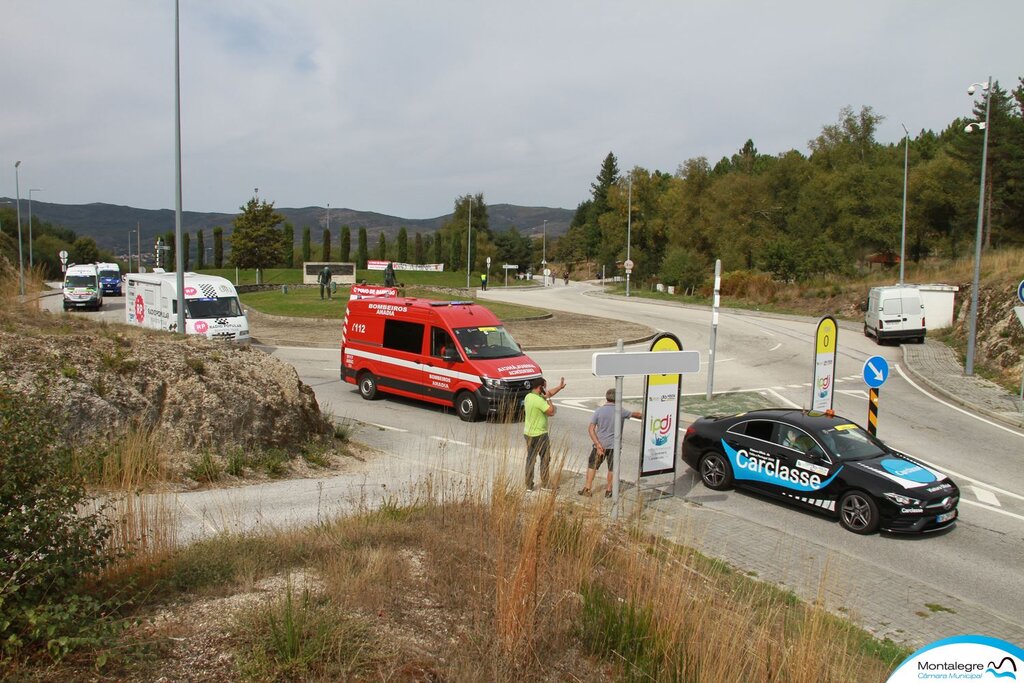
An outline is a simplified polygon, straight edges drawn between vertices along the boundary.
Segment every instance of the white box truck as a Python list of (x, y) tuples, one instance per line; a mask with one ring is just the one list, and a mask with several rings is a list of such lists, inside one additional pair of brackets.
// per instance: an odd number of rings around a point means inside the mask
[[(248, 321), (242, 309), (234, 286), (225, 278), (186, 272), (184, 276), (185, 320), (186, 334), (197, 334), (211, 339), (246, 343), (250, 342)], [(175, 331), (177, 327), (177, 273), (132, 273), (127, 276), (125, 302), (127, 323), (153, 329)]]
[(915, 340), (919, 343), (923, 343), (927, 332), (926, 325), (925, 311), (920, 291), (915, 285), (874, 287), (870, 289), (865, 315), (864, 334), (875, 339), (877, 344), (881, 344), (888, 340)]

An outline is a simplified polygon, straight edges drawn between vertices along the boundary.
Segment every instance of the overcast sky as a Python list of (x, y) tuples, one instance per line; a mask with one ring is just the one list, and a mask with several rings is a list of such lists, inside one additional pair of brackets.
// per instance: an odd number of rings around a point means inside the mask
[[(761, 153), (807, 152), (807, 143), (845, 107), (869, 106), (885, 118), (877, 138), (884, 143), (900, 139), (903, 121), (912, 132), (939, 128), (972, 111), (966, 87), (991, 75), (1011, 89), (1024, 74), (1024, 1), (867, 0), (842, 2), (529, 0), (512, 2), (299, 0), (180, 0), (183, 205), (186, 210), (234, 212), (256, 189), (279, 207), (333, 206), (422, 219), (449, 213), (458, 194), (483, 192), (487, 202), (574, 209), (585, 198), (607, 152), (615, 152), (621, 171), (635, 166), (673, 172), (687, 159), (706, 155), (713, 164), (751, 138)], [(174, 0), (6, 0), (0, 15), (0, 164), (0, 195), (15, 196), (14, 160), (20, 160), (20, 194), (37, 187), (36, 200), (70, 204), (102, 202), (154, 209), (174, 207)]]

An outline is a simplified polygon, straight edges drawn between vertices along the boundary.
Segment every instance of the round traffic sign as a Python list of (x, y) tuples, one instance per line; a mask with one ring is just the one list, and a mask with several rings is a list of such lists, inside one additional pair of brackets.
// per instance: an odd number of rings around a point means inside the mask
[(635, 264), (634, 264), (633, 260), (629, 259), (627, 259), (624, 263), (624, 268), (629, 271), (633, 269)]
[(1019, 284), (1017, 290), (1018, 299), (1024, 304), (1024, 279)]
[(866, 384), (871, 388), (880, 388), (885, 382), (889, 374), (889, 366), (887, 361), (881, 356), (873, 356), (865, 361), (863, 368), (863, 378)]
[(68, 259), (69, 255), (69, 253), (65, 250), (61, 250), (58, 255), (62, 263), (66, 263)]

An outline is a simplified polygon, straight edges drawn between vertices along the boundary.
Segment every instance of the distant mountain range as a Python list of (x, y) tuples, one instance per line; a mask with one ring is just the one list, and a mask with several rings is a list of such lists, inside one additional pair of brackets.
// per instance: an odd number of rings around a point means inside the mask
[[(79, 236), (91, 236), (100, 247), (119, 253), (126, 250), (130, 232), (139, 227), (144, 250), (153, 244), (158, 236), (175, 229), (175, 212), (169, 209), (152, 210), (100, 203), (66, 205), (33, 200), (32, 217), (73, 230)], [(330, 208), (330, 227), (333, 241), (337, 241), (341, 226), (348, 225), (353, 231), (353, 245), (359, 228), (366, 227), (370, 246), (376, 245), (378, 234), (384, 232), (391, 241), (404, 226), (411, 237), (417, 232), (433, 233), (451, 218), (451, 214), (428, 219), (411, 219), (343, 208)], [(549, 237), (566, 233), (575, 211), (566, 209), (495, 204), (487, 207), (492, 232), (502, 232), (514, 226), (523, 234), (541, 236), (545, 220)], [(314, 245), (321, 243), (322, 230), (327, 226), (327, 209), (323, 207), (274, 208), (295, 226), (296, 243), (301, 242), (303, 228), (311, 227), (311, 240)], [(217, 226), (223, 227), (226, 236), (231, 233), (235, 214), (182, 211), (182, 231), (193, 235), (203, 229), (208, 244), (212, 244), (212, 229)], [(22, 219), (27, 222), (27, 200), (22, 198)]]

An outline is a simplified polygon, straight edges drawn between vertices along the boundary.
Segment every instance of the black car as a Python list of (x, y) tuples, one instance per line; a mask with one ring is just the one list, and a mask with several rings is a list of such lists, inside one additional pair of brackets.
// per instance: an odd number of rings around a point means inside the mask
[(705, 486), (715, 490), (743, 487), (839, 518), (841, 525), (854, 533), (869, 534), (879, 530), (908, 533), (937, 531), (954, 525), (958, 515), (959, 489), (948, 477), (891, 448), (849, 420), (832, 414), (788, 409), (766, 409), (722, 417), (714, 416), (699, 418), (686, 430), (681, 458), (698, 472)]

